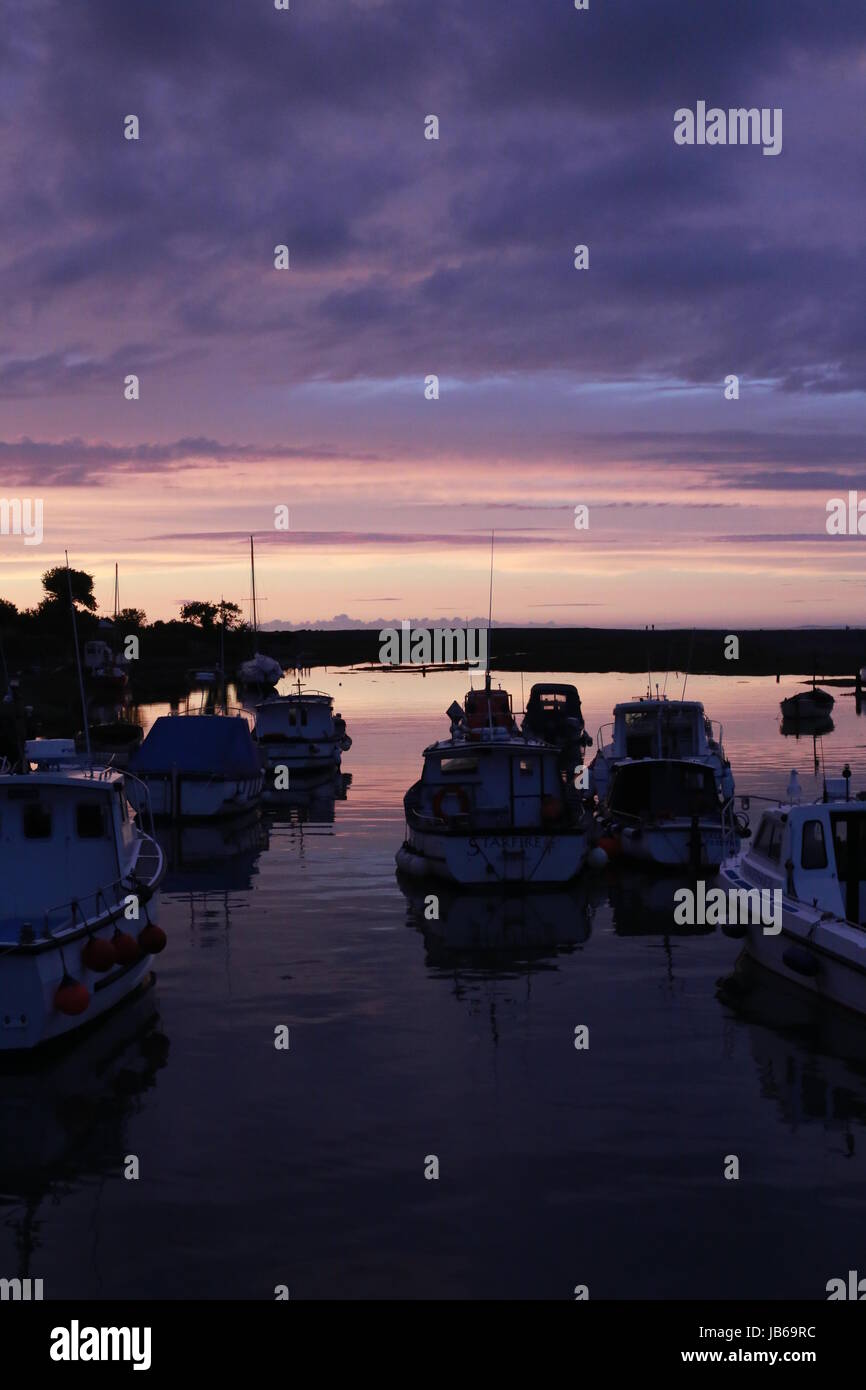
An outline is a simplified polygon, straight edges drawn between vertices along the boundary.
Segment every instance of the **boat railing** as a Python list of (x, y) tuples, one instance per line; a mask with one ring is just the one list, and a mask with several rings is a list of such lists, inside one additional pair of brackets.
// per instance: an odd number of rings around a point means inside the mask
[(597, 750), (602, 756), (606, 755), (605, 741), (604, 736), (606, 731), (613, 730), (615, 726), (613, 720), (603, 725), (597, 730)]
[[(120, 878), (89, 893), (66, 901), (46, 909), (43, 914), (42, 938), (56, 940), (68, 934), (106, 920), (115, 920), (123, 913), (125, 898), (136, 897), (135, 882), (125, 878)], [(56, 925), (52, 925), (51, 918), (62, 912), (66, 920)], [(155, 872), (162, 852), (156, 845)]]

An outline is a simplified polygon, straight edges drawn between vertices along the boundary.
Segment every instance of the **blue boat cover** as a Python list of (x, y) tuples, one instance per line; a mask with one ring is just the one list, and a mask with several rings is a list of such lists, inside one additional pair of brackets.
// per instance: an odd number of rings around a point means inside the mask
[(246, 721), (242, 716), (204, 715), (179, 716), (163, 716), (157, 719), (141, 745), (130, 759), (129, 770), (137, 775), (168, 774), (176, 767), (179, 774), (208, 774), (233, 778), (246, 778), (261, 771), (260, 758)]

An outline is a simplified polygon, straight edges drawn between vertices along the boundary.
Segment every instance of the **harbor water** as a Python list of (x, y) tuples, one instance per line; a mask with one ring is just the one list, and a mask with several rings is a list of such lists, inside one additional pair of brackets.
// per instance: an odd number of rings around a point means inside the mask
[[(0, 1073), (0, 1276), (42, 1278), (45, 1298), (271, 1298), (284, 1285), (292, 1299), (572, 1298), (580, 1285), (594, 1298), (824, 1298), (827, 1281), (863, 1264), (860, 1224), (866, 1211), (866, 1021), (817, 1004), (777, 980), (737, 967), (740, 945), (715, 928), (674, 926), (673, 893), (681, 880), (617, 866), (584, 875), (570, 890), (513, 897), (400, 884), (393, 857), (403, 838), (402, 795), (419, 774), (422, 748), (449, 730), (444, 710), (467, 689), (467, 673), (315, 672), (311, 682), (333, 693), (353, 741), (340, 776), (245, 822), (166, 832), (171, 867), (162, 892), (160, 922), (169, 936), (151, 988), (54, 1057)], [(822, 758), (831, 777), (847, 762), (863, 787), (866, 726), (849, 691), (835, 690), (834, 730), (819, 740), (781, 736), (778, 700), (804, 687), (793, 680), (690, 677), (687, 692), (721, 723), (739, 794), (782, 795), (794, 767), (806, 797), (820, 795)], [(589, 732), (610, 720), (614, 703), (645, 692), (638, 676), (554, 674), (579, 686)], [(520, 673), (499, 678), (521, 706)], [(440, 896), (439, 920), (428, 920), (428, 892)], [(668, 677), (667, 696), (679, 696), (683, 677)], [(588, 1047), (574, 1047), (578, 1028), (588, 1029)], [(166, 706), (142, 711), (149, 724)], [(725, 1178), (735, 1155), (740, 1177)]]

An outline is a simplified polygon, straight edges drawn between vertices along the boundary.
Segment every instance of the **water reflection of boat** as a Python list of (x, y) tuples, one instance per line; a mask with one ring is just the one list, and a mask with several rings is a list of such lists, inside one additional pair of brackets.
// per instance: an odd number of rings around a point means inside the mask
[(276, 791), (272, 785), (265, 789), (265, 807), (270, 820), (276, 823), (308, 823), (328, 825), (335, 822), (335, 802), (347, 800), (347, 789), (351, 785), (352, 775), (329, 768), (326, 772), (315, 772), (306, 775), (297, 771), (292, 774), (290, 787), (283, 791)]
[(702, 924), (678, 924), (675, 918), (675, 894), (684, 887), (694, 888), (694, 880), (670, 876), (660, 878), (650, 871), (623, 865), (615, 874), (610, 874), (607, 886), (612, 909), (614, 930), (619, 936), (696, 936), (710, 934), (718, 929), (713, 925)]
[(866, 1126), (866, 1020), (852, 1013), (833, 1008), (769, 971), (743, 952), (730, 975), (718, 981), (718, 998), (749, 1030), (750, 1045), (765, 1098), (775, 1101), (787, 1121), (794, 1124), (812, 1120), (827, 1128), (847, 1130), (849, 1153), (855, 1151), (851, 1125)]
[(167, 1064), (169, 1041), (161, 1030), (155, 990), (144, 987), (122, 1007), (80, 1032), (69, 1046), (45, 1060), (32, 1057), (16, 1062), (5, 1056), (0, 1067), (0, 1190), (4, 1195), (4, 1223), (13, 1230), (20, 1268), (3, 1270), (4, 1276), (30, 1277), (30, 1264), (45, 1218), (39, 1209), (49, 1196), (53, 1206), (71, 1186), (87, 1176), (117, 1175), (119, 1161), (128, 1150), (125, 1130), (142, 1097), (155, 1083), (157, 1072)]
[(780, 722), (780, 732), (783, 737), (794, 737), (798, 739), (802, 736), (807, 736), (815, 738), (832, 733), (835, 727), (833, 719), (827, 713), (809, 718), (805, 717), (789, 717), (783, 716)]
[(398, 873), (397, 880), (407, 902), (407, 921), (424, 935), (428, 963), (451, 968), (461, 965), (492, 971), (502, 969), (509, 973), (527, 973), (535, 963), (574, 951), (590, 938), (594, 908), (589, 879), (559, 890), (511, 892), (501, 887), (469, 892), (436, 880), (423, 881)]
[(157, 838), (166, 855), (169, 867), (163, 885), (164, 891), (174, 893), (243, 890), (250, 889), (258, 857), (268, 845), (268, 830), (258, 810), (254, 809), (243, 816), (230, 821), (216, 821), (198, 824), (175, 824), (157, 828)]

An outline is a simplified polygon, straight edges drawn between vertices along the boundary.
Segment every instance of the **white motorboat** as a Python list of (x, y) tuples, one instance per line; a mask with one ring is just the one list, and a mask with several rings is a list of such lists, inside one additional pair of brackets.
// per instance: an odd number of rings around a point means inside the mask
[[(176, 819), (198, 819), (241, 814), (260, 803), (264, 784), (264, 772), (246, 720), (242, 715), (220, 714), (165, 715), (157, 719), (143, 742), (130, 758), (130, 770), (147, 786), (154, 815)], [(136, 788), (134, 783), (130, 797), (135, 804)]]
[(715, 869), (738, 847), (739, 839), (730, 801), (725, 802), (716, 784), (713, 768), (697, 760), (657, 759), (625, 760), (615, 763), (602, 811), (604, 832), (600, 843), (606, 853), (670, 868)]
[(94, 639), (87, 642), (84, 647), (83, 661), (86, 675), (93, 688), (104, 694), (117, 694), (125, 689), (128, 683), (128, 664), (123, 656), (115, 651), (109, 643), (100, 639)]
[(131, 779), (115, 769), (95, 769), (82, 765), (71, 742), (47, 740), (27, 744), (21, 772), (11, 772), (5, 763), (0, 776), (0, 1051), (27, 1051), (71, 1033), (109, 1010), (138, 988), (151, 969), (152, 957), (165, 946), (165, 935), (156, 922), (159, 887), (166, 865), (148, 817), (146, 791), (140, 787), (138, 820), (127, 799)]
[[(613, 724), (603, 726), (598, 735), (598, 750), (590, 766), (590, 784), (601, 804), (606, 799), (613, 769), (617, 763), (628, 760), (651, 759), (687, 760), (711, 768), (718, 789), (726, 801), (733, 795), (734, 785), (732, 773), (724, 752), (722, 727), (706, 717), (703, 706), (699, 701), (669, 700), (663, 697), (648, 697), (616, 704)], [(609, 742), (605, 743), (605, 733), (612, 728), (613, 732)]]
[(599, 731), (597, 752), (590, 767), (590, 786), (597, 797), (603, 832), (600, 843), (607, 854), (633, 858), (665, 868), (684, 867), (713, 868), (735, 849), (738, 841), (731, 803), (735, 783), (724, 752), (721, 728), (707, 718), (701, 702), (648, 697), (615, 705), (611, 742), (605, 743), (605, 728)]
[[(747, 951), (763, 966), (816, 995), (866, 1014), (866, 793), (850, 794), (851, 773), (847, 765), (841, 778), (826, 780), (823, 799), (813, 803), (783, 802), (765, 808), (753, 841), (724, 863), (718, 882), (728, 893), (737, 892), (739, 901), (757, 903), (762, 890), (771, 892), (781, 908), (771, 923), (758, 911), (736, 914), (753, 919), (725, 927), (727, 934), (742, 937)], [(790, 790), (799, 791), (794, 778)]]
[(590, 849), (591, 816), (587, 802), (566, 779), (560, 765), (560, 749), (518, 731), (507, 691), (490, 689), (489, 673), (485, 689), (468, 692), (463, 708), (455, 702), (447, 712), (451, 720), (451, 736), (425, 748), (422, 776), (405, 795), (406, 839), (396, 857), (399, 869), (414, 876), (436, 876), (463, 885), (567, 883), (582, 870)]
[(351, 748), (351, 740), (346, 731), (346, 725), (340, 713), (334, 713), (332, 697), (324, 692), (302, 689), (299, 681), (297, 690), (288, 695), (276, 696), (257, 705), (255, 712), (254, 736), (269, 771), (273, 772), (280, 767), (288, 769), (290, 780), (292, 771), (311, 771), (338, 767), (343, 752)]

